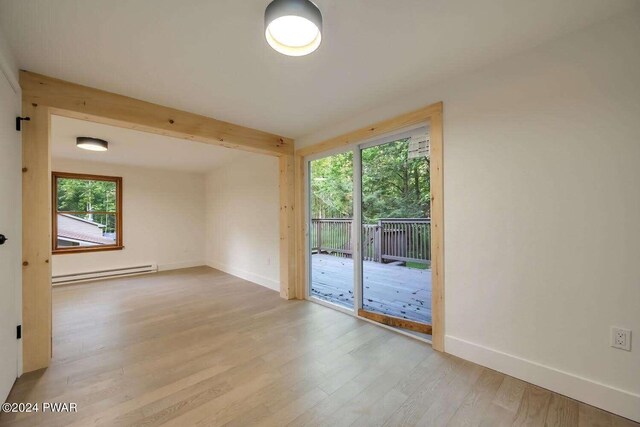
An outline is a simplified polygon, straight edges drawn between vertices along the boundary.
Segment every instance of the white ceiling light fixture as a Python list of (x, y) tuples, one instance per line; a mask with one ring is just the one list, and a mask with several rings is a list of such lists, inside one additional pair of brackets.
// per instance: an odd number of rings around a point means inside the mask
[(302, 56), (312, 53), (320, 46), (322, 37), (322, 14), (315, 4), (308, 0), (274, 0), (267, 7), (265, 11), (265, 36), (268, 43), (277, 52), (290, 56)]
[(76, 146), (79, 148), (92, 151), (108, 151), (108, 142), (104, 140), (96, 138), (90, 137), (76, 137)]

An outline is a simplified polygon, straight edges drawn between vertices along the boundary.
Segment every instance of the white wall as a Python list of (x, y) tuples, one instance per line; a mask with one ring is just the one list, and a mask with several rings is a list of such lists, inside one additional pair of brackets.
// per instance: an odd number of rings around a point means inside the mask
[(53, 255), (53, 275), (65, 274), (154, 263), (162, 270), (205, 265), (205, 245), (204, 240), (205, 218), (205, 175), (193, 173), (154, 169), (53, 158), (52, 169), (56, 171), (118, 176), (123, 177), (123, 225), (125, 250), (88, 253)]
[[(298, 148), (440, 100), (444, 101), (445, 263), (445, 311), (446, 351), (640, 421), (640, 135), (640, 8), (631, 12), (469, 74), (454, 77), (434, 87), (417, 90), (383, 106), (296, 141)], [(632, 353), (609, 348), (610, 325), (634, 329), (635, 341)]]
[(247, 154), (240, 159), (215, 170), (207, 176), (206, 192), (207, 196), (206, 257), (207, 265), (278, 291), (279, 285), (279, 174), (278, 159), (270, 156)]
[(20, 94), (19, 77), (19, 68), (13, 54), (10, 49), (7, 41), (1, 28), (0, 29), (0, 70), (6, 77), (9, 83), (16, 93)]

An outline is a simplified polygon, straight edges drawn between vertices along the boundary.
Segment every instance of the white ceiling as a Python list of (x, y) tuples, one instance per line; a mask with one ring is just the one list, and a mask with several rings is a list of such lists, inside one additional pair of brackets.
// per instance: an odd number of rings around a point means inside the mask
[[(52, 158), (71, 159), (145, 167), (204, 173), (214, 169), (241, 156), (259, 156), (257, 154), (191, 141), (80, 120), (57, 116), (52, 117)], [(76, 140), (77, 136), (87, 136), (100, 138), (109, 141), (109, 149), (105, 152), (97, 152), (80, 149), (76, 147)]]
[(619, 13), (632, 6), (635, 0), (316, 0), (324, 16), (323, 44), (318, 51), (306, 57), (294, 58), (278, 54), (269, 47), (263, 37), (263, 12), (270, 0), (0, 0), (0, 22), (21, 68), (295, 138), (312, 132), (442, 79), (451, 74), (470, 70)]

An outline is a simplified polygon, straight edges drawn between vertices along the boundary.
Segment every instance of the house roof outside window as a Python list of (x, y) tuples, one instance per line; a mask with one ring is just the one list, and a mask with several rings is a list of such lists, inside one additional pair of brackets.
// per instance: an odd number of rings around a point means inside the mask
[(105, 237), (103, 231), (104, 225), (93, 221), (84, 219), (68, 214), (57, 213), (57, 238), (77, 242), (102, 245), (114, 244), (115, 240), (111, 238)]

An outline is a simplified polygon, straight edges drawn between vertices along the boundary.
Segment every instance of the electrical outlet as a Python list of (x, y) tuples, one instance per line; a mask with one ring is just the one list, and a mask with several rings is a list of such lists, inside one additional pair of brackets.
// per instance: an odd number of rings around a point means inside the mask
[(615, 327), (611, 327), (611, 347), (622, 349), (627, 351), (631, 351), (631, 330)]

